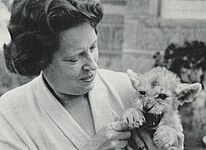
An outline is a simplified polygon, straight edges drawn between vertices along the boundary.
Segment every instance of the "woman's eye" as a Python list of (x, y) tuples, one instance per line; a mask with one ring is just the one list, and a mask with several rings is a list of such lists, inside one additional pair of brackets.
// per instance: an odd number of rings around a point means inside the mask
[(78, 61), (79, 60), (79, 56), (73, 59), (67, 60), (69, 62), (74, 63)]
[(145, 96), (146, 96), (146, 92), (144, 91), (139, 91), (140, 95)]
[(71, 62), (77, 62), (78, 60), (79, 59), (76, 59), (72, 60), (68, 60)]
[(160, 94), (156, 97), (163, 100), (165, 100), (168, 96), (164, 94)]
[(94, 45), (90, 47), (90, 52), (94, 52), (94, 51), (97, 47), (97, 45)]

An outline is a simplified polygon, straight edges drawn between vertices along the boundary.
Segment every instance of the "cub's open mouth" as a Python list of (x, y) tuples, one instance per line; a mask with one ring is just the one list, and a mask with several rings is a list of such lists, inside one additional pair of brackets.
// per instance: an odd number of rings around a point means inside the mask
[(145, 119), (145, 123), (143, 124), (147, 127), (145, 128), (151, 129), (155, 129), (157, 127), (161, 120), (163, 116), (163, 114), (158, 114), (160, 115), (148, 113), (147, 112), (143, 112)]

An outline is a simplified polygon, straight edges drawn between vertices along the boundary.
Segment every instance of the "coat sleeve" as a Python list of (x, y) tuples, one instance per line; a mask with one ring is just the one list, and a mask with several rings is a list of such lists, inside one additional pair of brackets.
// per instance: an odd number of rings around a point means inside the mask
[(10, 124), (4, 116), (0, 114), (0, 149), (5, 150), (28, 150), (28, 149), (21, 138), (20, 137), (15, 131), (11, 124)]

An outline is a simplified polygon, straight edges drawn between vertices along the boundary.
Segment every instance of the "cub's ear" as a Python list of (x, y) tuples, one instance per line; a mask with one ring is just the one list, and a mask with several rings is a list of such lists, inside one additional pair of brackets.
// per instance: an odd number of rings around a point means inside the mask
[(135, 89), (139, 89), (138, 88), (140, 84), (141, 76), (143, 75), (139, 74), (138, 74), (134, 72), (130, 69), (128, 69), (127, 72), (128, 75), (132, 84)]
[(184, 103), (193, 101), (195, 97), (197, 97), (202, 88), (201, 85), (202, 84), (196, 83), (192, 84), (181, 84), (179, 87), (179, 91), (178, 89), (177, 96), (178, 96), (177, 99), (180, 103), (182, 105)]

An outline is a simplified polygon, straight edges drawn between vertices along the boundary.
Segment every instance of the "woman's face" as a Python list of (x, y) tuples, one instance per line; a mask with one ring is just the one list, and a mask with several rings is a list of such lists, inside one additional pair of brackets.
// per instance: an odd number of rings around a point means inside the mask
[(55, 53), (53, 57), (53, 61), (48, 68), (43, 71), (47, 80), (52, 87), (58, 94), (81, 95), (88, 93), (89, 91), (93, 89), (96, 74), (98, 57), (97, 36), (93, 27), (89, 24), (84, 24), (77, 27), (74, 27), (68, 30), (64, 31), (60, 34), (60, 43), (59, 50)]

